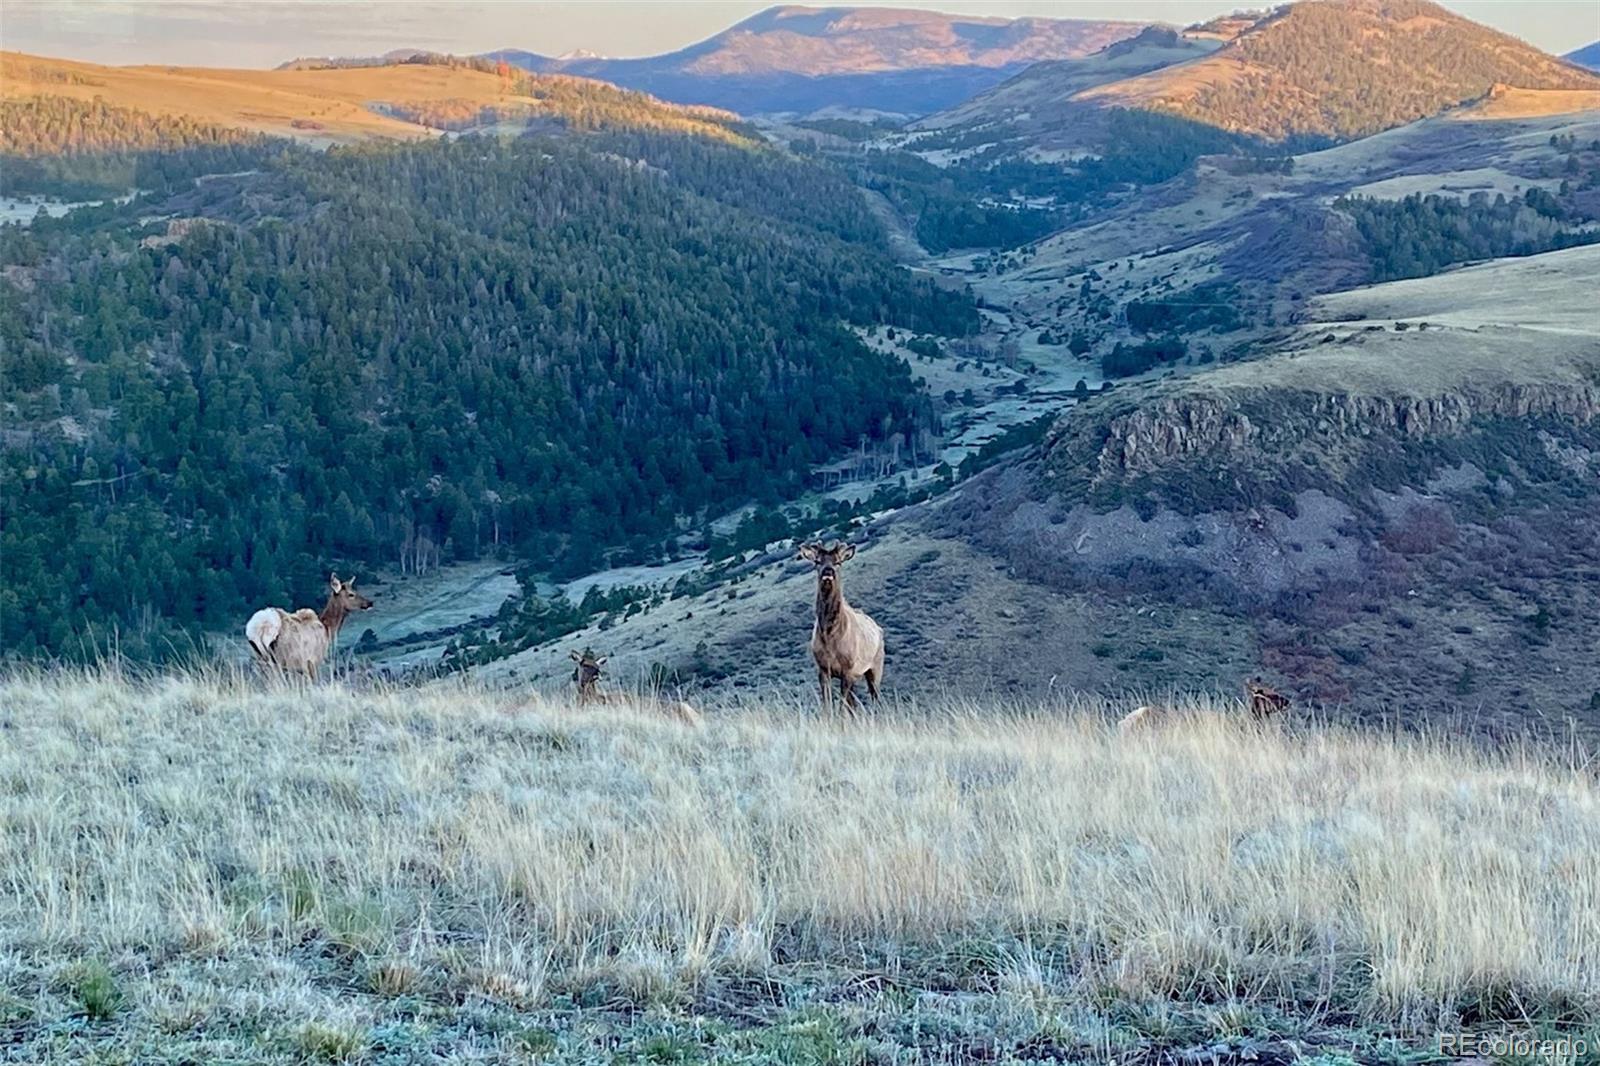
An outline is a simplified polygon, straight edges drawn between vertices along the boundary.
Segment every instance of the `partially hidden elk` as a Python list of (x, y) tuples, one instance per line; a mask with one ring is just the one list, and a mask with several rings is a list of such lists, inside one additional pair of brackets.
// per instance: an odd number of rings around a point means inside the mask
[(607, 706), (634, 707), (658, 713), (686, 725), (697, 726), (702, 722), (702, 715), (685, 701), (662, 699), (654, 696), (619, 693), (603, 690), (600, 685), (602, 668), (608, 660), (609, 656), (596, 656), (589, 648), (581, 652), (573, 650), (569, 657), (576, 663), (572, 676), (576, 689), (576, 701), (579, 706)]
[(1259, 676), (1245, 682), (1245, 688), (1249, 710), (1252, 717), (1259, 721), (1264, 721), (1274, 715), (1288, 710), (1291, 705), (1290, 699), (1265, 684)]
[(1170, 716), (1170, 710), (1162, 704), (1141, 705), (1120, 719), (1117, 725), (1118, 734), (1128, 735), (1152, 728), (1165, 722)]
[(837, 681), (844, 706), (853, 716), (860, 707), (853, 690), (856, 683), (864, 680), (874, 701), (879, 699), (884, 667), (885, 647), (882, 629), (870, 616), (850, 605), (844, 597), (841, 568), (857, 552), (853, 545), (839, 543), (827, 548), (818, 541), (800, 546), (799, 557), (813, 564), (816, 578), (815, 615), (810, 647), (816, 665), (822, 708), (827, 713), (832, 707), (832, 682)]
[(340, 629), (352, 612), (368, 610), (374, 605), (372, 600), (356, 592), (354, 577), (344, 582), (331, 573), (328, 598), (320, 614), (307, 607), (292, 612), (276, 607), (263, 608), (252, 615), (245, 627), (246, 637), (259, 662), (264, 665), (293, 673), (303, 673), (308, 679), (315, 680), (321, 665), (326, 658)]
[[(1246, 705), (1253, 720), (1263, 721), (1290, 708), (1292, 704), (1290, 699), (1265, 684), (1259, 676), (1245, 681)], [(1175, 713), (1171, 707), (1160, 703), (1153, 703), (1138, 707), (1121, 718), (1116, 727), (1119, 734), (1126, 736), (1140, 733), (1165, 724), (1173, 719)]]

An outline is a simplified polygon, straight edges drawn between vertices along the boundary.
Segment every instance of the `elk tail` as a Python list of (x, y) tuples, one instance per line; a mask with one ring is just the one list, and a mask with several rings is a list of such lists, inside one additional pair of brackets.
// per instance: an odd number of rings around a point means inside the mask
[(265, 608), (255, 613), (246, 624), (245, 635), (257, 657), (264, 661), (270, 661), (270, 649), (280, 634), (282, 625), (281, 614), (276, 608)]

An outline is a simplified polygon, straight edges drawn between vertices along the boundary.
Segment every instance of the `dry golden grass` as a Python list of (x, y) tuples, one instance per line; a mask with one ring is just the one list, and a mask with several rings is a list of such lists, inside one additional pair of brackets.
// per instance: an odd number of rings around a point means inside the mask
[(1531, 89), (1509, 86), (1497, 86), (1490, 94), (1470, 105), (1447, 113), (1448, 118), (1459, 120), (1502, 119), (1529, 118), (1594, 111), (1600, 111), (1600, 90), (1564, 89)]
[[(343, 1048), (359, 1058), (388, 1002), (503, 1003), (534, 1011), (580, 1002), (598, 985), (604, 1002), (705, 1007), (750, 982), (826, 987), (865, 974), (910, 990), (966, 982), (1072, 1029), (1081, 1011), (1178, 1003), (1349, 1019), (1403, 1036), (1524, 1016), (1581, 1022), (1600, 1009), (1600, 793), (1593, 770), (1529, 750), (1487, 754), (1432, 740), (1358, 735), (1326, 727), (1254, 729), (1228, 706), (1201, 705), (1138, 737), (1118, 738), (1107, 707), (907, 708), (855, 725), (825, 723), (784, 704), (713, 709), (704, 728), (459, 683), (424, 688), (271, 686), (249, 677), (186, 675), (131, 681), (108, 672), (14, 674), (0, 688), (0, 1021), (26, 1019), (40, 1042), (91, 1009), (83, 966), (108, 966), (112, 1023), (133, 1048), (145, 1034), (234, 1031)], [(1096, 1054), (1117, 1056), (1103, 1033)]]
[[(210, 124), (320, 143), (349, 142), (375, 138), (414, 139), (437, 136), (437, 130), (373, 111), (374, 102), (404, 105), (409, 109), (494, 107), (540, 114), (543, 102), (507, 91), (497, 75), (470, 69), (418, 64), (315, 70), (264, 70), (165, 66), (110, 66), (0, 51), (0, 93), (9, 98), (43, 95), (89, 100), (99, 97), (114, 105), (152, 114), (185, 117)], [(726, 140), (731, 138), (718, 111), (661, 104), (655, 107), (678, 130)]]

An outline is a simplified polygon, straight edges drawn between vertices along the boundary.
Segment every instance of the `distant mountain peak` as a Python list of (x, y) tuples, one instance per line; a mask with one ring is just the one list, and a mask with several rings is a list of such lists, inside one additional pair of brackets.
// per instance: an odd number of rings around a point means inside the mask
[(589, 54), (551, 59), (510, 50), (490, 54), (536, 71), (572, 73), (604, 80), (682, 103), (702, 103), (748, 112), (775, 111), (807, 112), (829, 106), (863, 107), (901, 114), (923, 113), (959, 102), (1036, 62), (1086, 55), (1139, 31), (1147, 24), (1121, 21), (955, 15), (911, 8), (785, 5), (767, 8), (700, 42), (661, 56), (605, 60)]
[(1600, 70), (1600, 41), (1596, 41), (1565, 54), (1563, 58), (1569, 62), (1593, 70)]
[(1484, 95), (1496, 82), (1523, 89), (1586, 90), (1600, 88), (1599, 78), (1511, 36), (1482, 25), (1428, 0), (1304, 0), (1277, 8), (1242, 29), (1232, 20), (1216, 36), (1238, 31), (1221, 49), (1203, 59), (1088, 90), (1079, 99), (1102, 105), (1145, 108), (1163, 111), (1236, 132), (1278, 139), (1304, 134), (1351, 139), (1427, 117)]

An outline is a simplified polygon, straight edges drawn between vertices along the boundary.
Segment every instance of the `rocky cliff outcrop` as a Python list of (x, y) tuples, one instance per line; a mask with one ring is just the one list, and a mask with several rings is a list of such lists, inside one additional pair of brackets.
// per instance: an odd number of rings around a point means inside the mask
[[(1289, 461), (1321, 469), (1335, 485), (1364, 449), (1381, 444), (1400, 446), (1444, 441), (1496, 420), (1550, 421), (1585, 430), (1600, 419), (1600, 383), (1502, 383), (1429, 395), (1383, 395), (1274, 390), (1194, 389), (1143, 401), (1125, 401), (1096, 417), (1091, 409), (1064, 417), (1044, 440), (1044, 469), (1067, 484), (1099, 489), (1178, 472), (1191, 463), (1241, 465), (1258, 474)], [(1419, 470), (1419, 485), (1432, 472)]]

